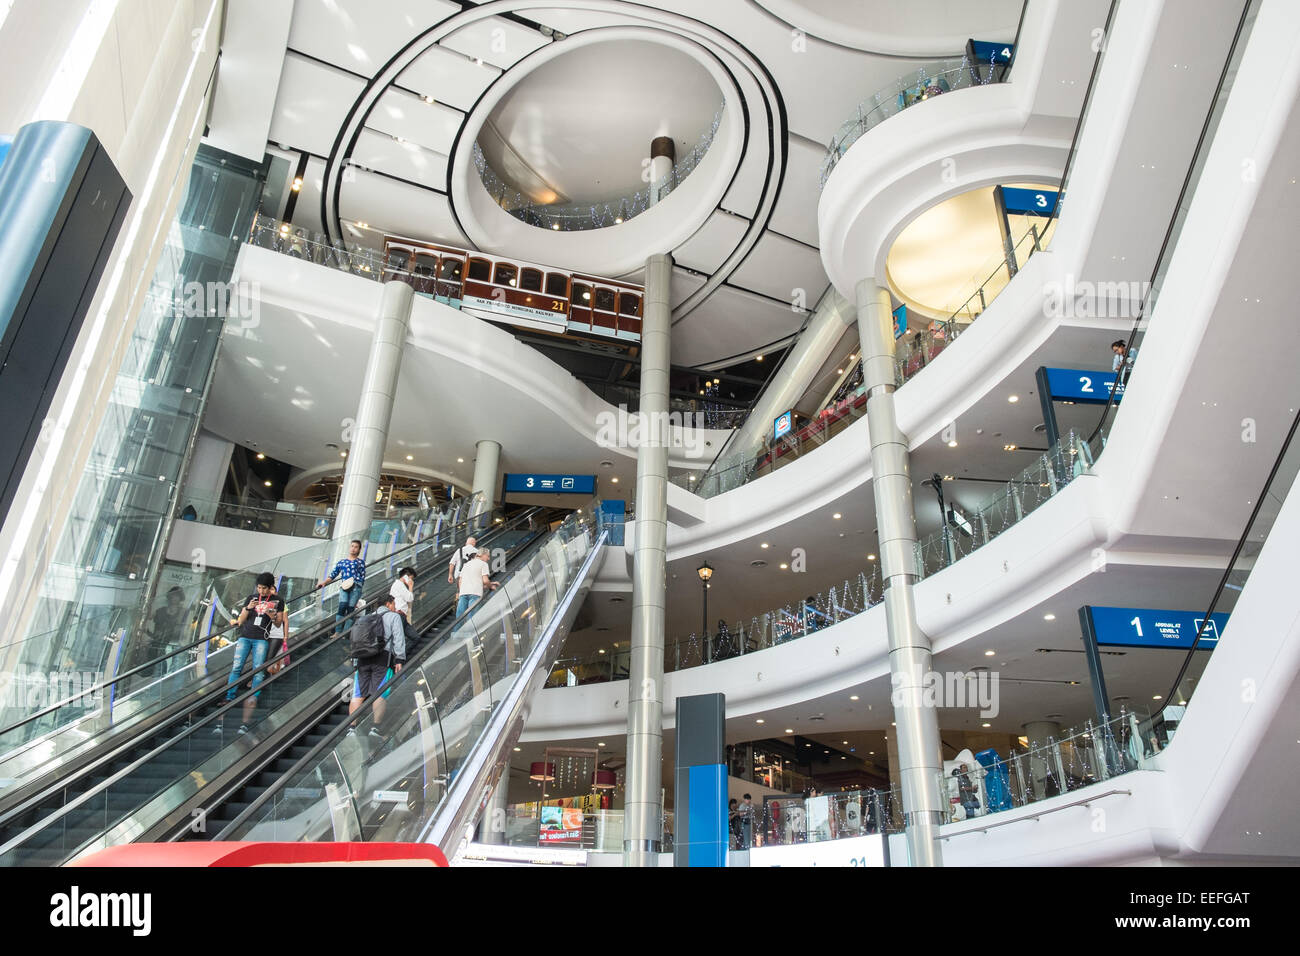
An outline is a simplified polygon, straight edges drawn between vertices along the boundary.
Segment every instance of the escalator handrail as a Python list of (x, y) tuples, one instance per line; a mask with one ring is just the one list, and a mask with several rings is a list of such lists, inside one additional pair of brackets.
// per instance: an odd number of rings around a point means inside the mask
[[(357, 711), (350, 714), (348, 719), (333, 729), (322, 739), (280, 776), (279, 780), (268, 788), (225, 826), (215, 839), (225, 839), (227, 834), (238, 832), (263, 806), (277, 795), (289, 781), (295, 779), (304, 770), (318, 763), (327, 752), (334, 750), (352, 725), (363, 720), (372, 713), (375, 701), (379, 699), (379, 695), (375, 695), (365, 701)], [(471, 616), (482, 605), (474, 604), (460, 617), (453, 616), (451, 624), (439, 640), (426, 642), (420, 647), (417, 657), (409, 660), (404, 664), (404, 669), (422, 662), (442, 646), (453, 630), (456, 624)], [(443, 615), (435, 614), (432, 619), (430, 630), (436, 628)], [(521, 553), (539, 539), (532, 538), (522, 546)], [(433, 702), (436, 709), (437, 703), (436, 698)], [(545, 541), (545, 536), (538, 534)]]
[(1132, 368), (1127, 361), (1153, 296), (1157, 294), (1157, 283), (1179, 223), (1179, 213), (1195, 179), (1199, 180), (1198, 162), (1214, 121), (1222, 91), (1231, 71), (1253, 3), (1246, 0), (1212, 97), (1160, 247), (1154, 262), (1150, 279), (1146, 285), (1146, 290), (1125, 343), (1125, 358), (1117, 371), (1115, 385), (1111, 389), (1096, 426), (1086, 439), (1086, 444), (1091, 446), (1101, 432), (1115, 405), (1120, 383), (1131, 377)]
[(563, 598), (556, 607), (544, 630), (524, 660), (502, 699), (493, 709), (488, 721), (420, 835), (419, 841), (437, 844), (450, 858), (460, 843), (459, 833), (472, 824), (479, 807), (473, 798), (483, 793), (490, 784), (506, 749), (514, 745), (522, 710), (546, 659), (554, 657), (560, 649), (557, 640), (562, 641), (561, 625), (579, 593), (585, 594), (595, 570), (596, 561), (607, 541), (609, 529), (601, 529)]
[(1281, 450), (1275, 460), (1237, 543), (1196, 633), (1195, 637), (1159, 710), (1150, 718), (1154, 721), (1162, 717), (1166, 708), (1174, 702), (1180, 686), (1201, 640), (1211, 620), (1211, 616), (1225, 591), (1241, 554), (1250, 539), (1257, 519), (1274, 481), (1291, 446), (1292, 441), (1300, 424), (1300, 413), (1297, 413), (1284, 440)]
[[(252, 694), (259, 693), (275, 680), (285, 678), (292, 670), (331, 648), (334, 642), (327, 640), (305, 654), (295, 648), (293, 652), (299, 657), (291, 666), (271, 675), (257, 688), (243, 688), (244, 680), (267, 670), (276, 661), (270, 659), (241, 678), (237, 695), (213, 713), (192, 724), (180, 733), (169, 738), (53, 812), (43, 817), (0, 847), (0, 855), (20, 845), (33, 834), (39, 832), (106, 789), (128, 776), (142, 765), (191, 735), (208, 726), (216, 719), (224, 719), (225, 714), (243, 703)], [(138, 741), (138, 735), (121, 741), (121, 745), (78, 768), (75, 776), (59, 778), (40, 791), (26, 795), (18, 805), (12, 806), (0, 816), (0, 825), (36, 805), (53, 791), (64, 788), (74, 779), (80, 779), (104, 764), (113, 760), (124, 750), (130, 750)], [(212, 702), (197, 694), (190, 708), (173, 716), (164, 726), (152, 728), (150, 732), (162, 731)], [(517, 516), (496, 531), (512, 530), (516, 523), (532, 519), (538, 509), (532, 509)], [(335, 621), (324, 622), (333, 627)]]
[[(101, 757), (93, 756), (94, 750), (101, 748), (116, 755), (128, 749), (145, 736), (165, 729), (190, 716), (203, 693), (229, 680), (221, 670), (215, 670), (203, 680), (195, 681), (187, 695), (178, 697), (159, 708), (156, 713), (163, 713), (172, 706), (189, 700), (193, 705), (180, 707), (160, 719), (151, 719), (147, 716), (141, 721), (130, 725), (118, 736), (110, 726), (106, 735), (94, 735), (59, 757), (65, 760), (85, 743), (94, 749), (82, 754), (76, 766), (39, 770), (26, 782), (0, 796), (0, 824), (31, 804), (31, 795), (35, 793), (46, 794), (52, 784), (43, 783), (52, 772), (58, 775), (54, 786), (62, 786), (102, 763)], [(315, 651), (305, 653), (305, 648), (324, 637), (321, 648), (330, 646), (329, 631), (337, 626), (338, 618), (324, 618), (307, 628), (305, 635), (298, 635), (293, 647), (268, 658), (262, 666), (247, 673), (265, 673), (288, 653), (294, 654), (295, 664), (310, 658)], [(518, 522), (532, 519), (537, 509), (530, 509), (512, 518), (503, 526), (489, 524), (488, 528), (511, 529)], [(30, 749), (48, 738), (49, 734), (28, 742), (10, 752)], [(372, 597), (384, 589), (382, 583), (366, 592)], [(76, 726), (75, 722), (49, 732), (56, 734)], [(414, 545), (439, 548), (426, 539)], [(490, 520), (490, 513), (473, 519), (481, 522)], [(429, 568), (441, 568), (441, 562)], [(361, 613), (358, 607), (350, 615)]]
[[(50, 705), (0, 729), (0, 739), (14, 730), (70, 704), (89, 694), (104, 691), (130, 677), (165, 661), (187, 653), (233, 630), (235, 625), (229, 625), (168, 653), (135, 666), (63, 700)], [(427, 538), (420, 541), (412, 542), (401, 549), (384, 556), (383, 560), (389, 561), (429, 542)], [(311, 590), (292, 598), (290, 602), (296, 602), (316, 595), (330, 584), (317, 584)], [(483, 515), (468, 518), (448, 530), (448, 534), (483, 520)], [(313, 601), (304, 601), (305, 607)], [(333, 627), (334, 621), (328, 621)]]

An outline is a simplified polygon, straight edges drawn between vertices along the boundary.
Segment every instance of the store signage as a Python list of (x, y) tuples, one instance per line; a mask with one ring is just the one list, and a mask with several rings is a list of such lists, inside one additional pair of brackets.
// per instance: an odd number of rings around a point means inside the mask
[[(1203, 612), (1112, 607), (1085, 607), (1090, 616), (1098, 645), (1162, 648), (1190, 649), (1205, 617)], [(1214, 649), (1229, 618), (1228, 613), (1221, 612), (1211, 615), (1197, 649)]]
[(466, 294), (462, 300), (463, 307), (477, 309), (482, 311), (541, 323), (545, 325), (566, 329), (568, 325), (568, 318), (566, 314), (509, 302), (504, 299), (492, 299)]
[(1042, 216), (1049, 217), (1056, 215), (1059, 195), (1057, 190), (1039, 190), (1010, 187), (1002, 187), (1001, 192), (1005, 210), (1008, 215)]
[(1084, 404), (1107, 404), (1114, 389), (1116, 403), (1122, 399), (1125, 389), (1125, 384), (1121, 382), (1116, 388), (1116, 374), (1112, 372), (1051, 368), (1045, 368), (1050, 397), (1054, 401), (1066, 401)]
[(595, 475), (525, 474), (505, 474), (504, 493), (577, 494), (593, 495), (595, 491)]
[(896, 340), (904, 335), (907, 329), (907, 309), (906, 304), (902, 304), (892, 312), (894, 320), (894, 332)]
[(787, 411), (775, 419), (774, 426), (774, 441), (781, 438), (792, 430), (793, 412)]
[(760, 847), (749, 850), (749, 866), (754, 867), (796, 867), (819, 866), (848, 867), (884, 867), (884, 860), (882, 839), (878, 834), (844, 839), (832, 839), (821, 842)]
[(1012, 59), (1014, 51), (1014, 44), (971, 40), (970, 45), (975, 60), (980, 63), (1009, 64)]
[(582, 809), (550, 806), (542, 806), (539, 833), (539, 842), (544, 845), (581, 843), (582, 838), (583, 813)]

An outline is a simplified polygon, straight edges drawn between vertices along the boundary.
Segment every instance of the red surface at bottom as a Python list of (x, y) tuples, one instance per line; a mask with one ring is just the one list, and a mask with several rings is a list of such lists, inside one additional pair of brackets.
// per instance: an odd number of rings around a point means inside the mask
[(357, 863), (425, 861), (439, 867), (448, 867), (446, 857), (436, 845), (419, 843), (255, 842), (194, 842), (119, 845), (107, 848), (83, 858), (72, 865), (83, 867), (221, 867), (271, 865), (305, 865), (339, 863)]

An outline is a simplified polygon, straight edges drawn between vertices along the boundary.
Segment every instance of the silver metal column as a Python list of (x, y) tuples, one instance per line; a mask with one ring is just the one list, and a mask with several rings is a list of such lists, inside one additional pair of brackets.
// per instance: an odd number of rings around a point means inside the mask
[(500, 481), (499, 467), (501, 448), (500, 443), (492, 440), (481, 440), (476, 443), (476, 453), (472, 483), (472, 494), (482, 494), (482, 498), (474, 507), (474, 516), (490, 512), (495, 504)]
[(652, 256), (646, 262), (644, 310), (641, 338), (641, 372), (640, 409), (643, 441), (638, 451), (630, 663), (624, 846), (625, 866), (655, 866), (662, 841), (662, 730), (666, 578), (667, 496), (669, 377), (670, 281), (673, 263), (670, 254)]
[(352, 441), (348, 455), (335, 525), (335, 539), (345, 541), (368, 529), (372, 521), (405, 342), (409, 328), (413, 291), (410, 285), (392, 280), (384, 285), (354, 425)]
[(775, 418), (792, 407), (810, 387), (814, 378), (844, 334), (845, 328), (857, 320), (857, 309), (832, 287), (822, 299), (811, 319), (783, 361), (780, 371), (760, 396), (751, 413), (728, 444), (723, 457), (730, 459), (755, 455), (771, 432)]
[(895, 380), (895, 343), (889, 293), (870, 278), (860, 281), (855, 289), (872, 455), (873, 489), (879, 533), (880, 558), (890, 647), (891, 678), (900, 702), (894, 709), (910, 864), (914, 866), (942, 866), (938, 828), (944, 818), (945, 796), (940, 788), (941, 752), (937, 708), (923, 704), (925, 679), (931, 668), (931, 646), (917, 624), (913, 586), (918, 577), (915, 558), (916, 535), (907, 441), (898, 428), (894, 402)]
[(504, 845), (506, 841), (505, 823), (508, 804), (509, 768), (508, 765), (502, 772), (485, 807), (480, 827), (479, 842), (488, 845)]

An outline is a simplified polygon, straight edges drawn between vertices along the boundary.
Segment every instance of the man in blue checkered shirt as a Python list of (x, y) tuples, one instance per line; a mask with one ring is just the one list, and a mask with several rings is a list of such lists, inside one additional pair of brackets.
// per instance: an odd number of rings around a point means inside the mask
[(365, 576), (365, 562), (360, 558), (362, 543), (358, 538), (350, 541), (349, 558), (339, 560), (332, 571), (321, 583), (322, 587), (337, 579), (341, 581), (336, 612), (336, 633), (341, 633), (352, 626), (352, 620), (345, 620), (355, 609), (360, 598)]

